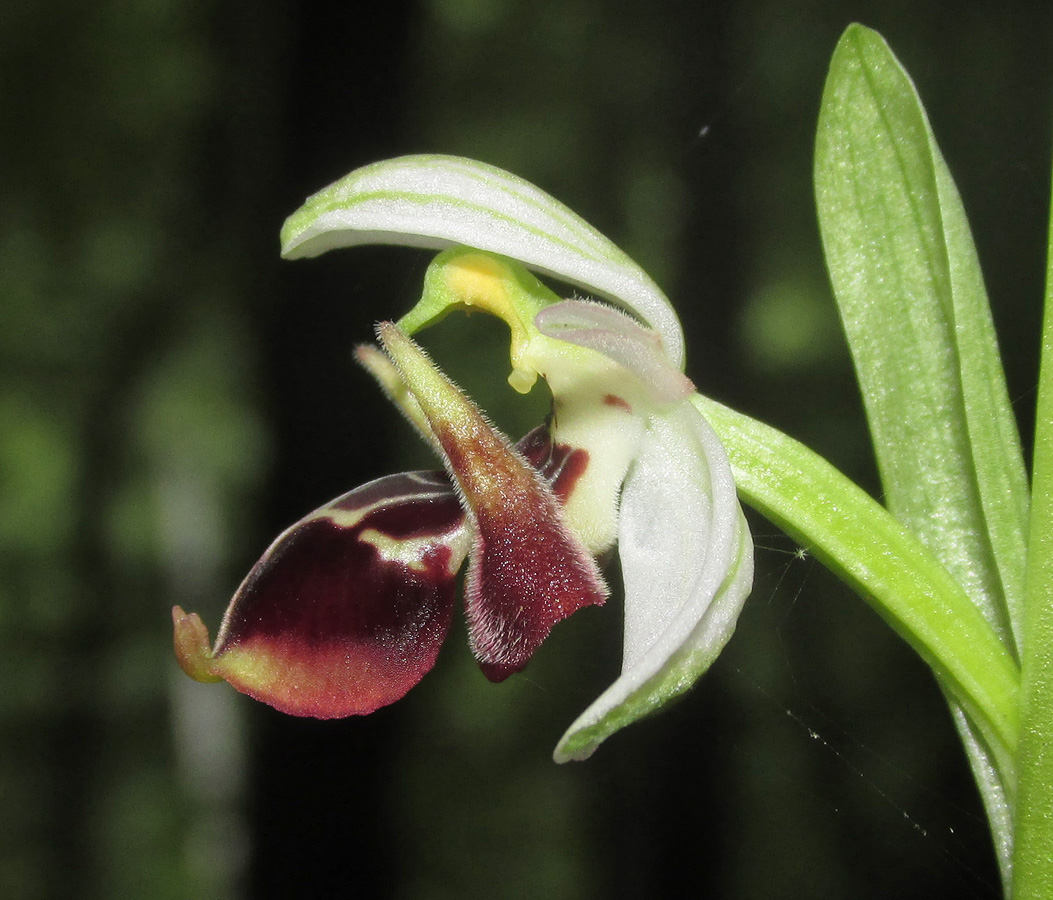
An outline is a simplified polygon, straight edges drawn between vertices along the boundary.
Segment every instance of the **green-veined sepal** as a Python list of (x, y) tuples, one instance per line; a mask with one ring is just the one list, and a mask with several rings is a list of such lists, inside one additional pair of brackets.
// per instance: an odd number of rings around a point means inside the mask
[(611, 241), (554, 198), (528, 182), (498, 168), (469, 159), (440, 155), (409, 155), (362, 167), (310, 197), (286, 222), (281, 232), (282, 254), (288, 258), (313, 257), (333, 248), (373, 243), (439, 248), (459, 244), (503, 255), (610, 300), (637, 315), (660, 334), (668, 357), (680, 368), (684, 357), (683, 336), (679, 321), (667, 298), (647, 274)]

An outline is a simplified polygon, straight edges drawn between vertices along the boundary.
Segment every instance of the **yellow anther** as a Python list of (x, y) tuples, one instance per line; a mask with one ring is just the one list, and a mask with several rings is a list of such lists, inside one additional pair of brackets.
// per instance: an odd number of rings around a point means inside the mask
[(479, 253), (466, 253), (451, 261), (444, 270), (449, 295), (465, 306), (485, 311), (505, 321), (511, 332), (510, 354), (513, 370), (508, 379), (510, 385), (519, 393), (528, 393), (536, 381), (538, 372), (525, 363), (527, 348), (535, 332), (532, 321), (523, 322), (522, 312), (536, 313), (533, 304), (525, 311), (521, 296), (513, 297), (510, 289), (518, 288), (514, 276), (507, 266), (491, 256)]

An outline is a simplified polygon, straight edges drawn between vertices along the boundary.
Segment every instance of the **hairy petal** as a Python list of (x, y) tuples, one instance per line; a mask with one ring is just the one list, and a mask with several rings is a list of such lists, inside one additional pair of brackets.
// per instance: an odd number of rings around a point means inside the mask
[(660, 333), (668, 355), (676, 366), (683, 365), (683, 337), (680, 324), (667, 298), (643, 270), (607, 238), (558, 201), (525, 180), (490, 165), (458, 157), (438, 155), (410, 155), (362, 167), (312, 196), (287, 220), (282, 230), (282, 254), (287, 258), (312, 257), (337, 247), (376, 243), (442, 248), (457, 244), (505, 255), (534, 269), (603, 296), (636, 314)]
[[(543, 476), (489, 423), (475, 405), (438, 370), (414, 342), (390, 322), (377, 326), (380, 339), (400, 370), (443, 449), (450, 472), (460, 490), (465, 508), (471, 518), (473, 539), (465, 588), (470, 641), (484, 674), (496, 682), (522, 669), (555, 624), (583, 606), (603, 603), (607, 590), (594, 560), (575, 535), (564, 524), (557, 498)], [(558, 479), (557, 465), (538, 454), (537, 464)]]
[[(637, 451), (645, 415), (654, 404), (654, 387), (644, 382), (644, 377), (597, 349), (573, 343), (564, 336), (548, 337), (536, 324), (546, 306), (565, 305), (520, 264), (479, 250), (457, 247), (441, 252), (429, 267), (421, 299), (397, 324), (408, 335), (442, 320), (454, 309), (482, 310), (501, 318), (510, 328), (512, 372), (508, 380), (515, 390), (526, 393), (542, 375), (552, 394), (551, 432), (558, 444), (578, 451), (574, 459), (588, 464), (578, 468), (572, 489), (559, 494), (563, 520), (592, 554), (605, 553), (615, 542), (617, 531), (617, 499), (624, 477)], [(598, 311), (612, 334), (608, 350), (626, 343), (645, 347), (633, 357), (645, 356), (652, 370), (660, 370), (659, 381), (675, 383), (680, 391), (691, 384), (667, 359), (656, 333), (611, 307), (577, 302), (568, 305)], [(590, 337), (599, 328), (588, 329)]]
[(739, 613), (752, 584), (752, 543), (736, 494), (727, 455), (711, 428), (689, 402), (651, 419), (642, 450), (624, 485), (619, 533), (619, 547), (626, 593), (625, 643), (622, 674), (570, 727), (555, 750), (556, 761), (588, 758), (605, 738), (688, 689), (715, 659), (733, 631)]
[(693, 383), (670, 361), (657, 334), (617, 309), (602, 304), (579, 300), (568, 300), (543, 308), (535, 318), (536, 327), (544, 335), (599, 351), (633, 373), (647, 389), (653, 402), (668, 404), (687, 398), (695, 392)]
[(442, 450), (419, 404), (403, 380), (401, 374), (390, 358), (378, 346), (365, 344), (355, 347), (355, 358), (377, 382), (388, 398), (398, 408), (426, 442), (441, 456)]
[(313, 512), (280, 535), (246, 577), (227, 609), (214, 651), (207, 650), (207, 632), (197, 615), (174, 610), (177, 655), (186, 673), (203, 681), (224, 679), (240, 691), (290, 714), (328, 719), (369, 713), (404, 696), (433, 666), (451, 619), (457, 574), (470, 541), (456, 492), (443, 472), (391, 475), (360, 487)]

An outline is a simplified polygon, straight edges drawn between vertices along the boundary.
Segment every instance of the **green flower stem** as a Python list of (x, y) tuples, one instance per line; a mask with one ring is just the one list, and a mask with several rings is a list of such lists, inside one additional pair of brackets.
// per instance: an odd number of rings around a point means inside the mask
[(1017, 900), (1053, 897), (1053, 217), (1051, 213), (1045, 305), (1035, 437), (1029, 546), (1025, 593), (1025, 624), (1020, 705), (1021, 727), (1018, 768), (1018, 799), (1015, 824), (1015, 854), (1013, 872), (1013, 897)]
[(695, 404), (717, 432), (728, 451), (741, 497), (789, 534), (869, 602), (934, 670), (945, 689), (961, 704), (987, 743), (1004, 784), (1013, 786), (1018, 734), (1019, 671), (1011, 656), (962, 587), (924, 546), (882, 506), (813, 451), (777, 430), (698, 395)]

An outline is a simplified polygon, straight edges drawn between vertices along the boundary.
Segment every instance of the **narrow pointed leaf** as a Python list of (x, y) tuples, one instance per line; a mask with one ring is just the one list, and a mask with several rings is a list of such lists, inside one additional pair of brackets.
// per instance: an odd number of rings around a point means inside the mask
[[(859, 25), (848, 28), (835, 51), (822, 103), (816, 149), (815, 177), (820, 223), (828, 266), (861, 386), (888, 506), (931, 549), (959, 582), (1015, 657), (1021, 648), (1029, 498), (1020, 442), (1006, 389), (985, 289), (962, 203), (911, 80), (879, 35)], [(1005, 800), (1004, 765), (993, 759), (984, 760), (976, 735), (956, 716), (1000, 846), (1012, 843), (997, 812)], [(1003, 880), (1009, 879), (1005, 852), (999, 852)], [(991, 770), (1001, 770), (1001, 785), (987, 777)]]
[(1047, 231), (1047, 263), (1033, 462), (1033, 499), (1027, 579), (1027, 627), (1023, 651), (1021, 704), (1022, 732), (1019, 762), (1019, 793), (1016, 815), (1012, 896), (1020, 898), (1053, 897), (1053, 765), (1053, 638), (1053, 203)]
[(727, 456), (714, 432), (691, 405), (685, 402), (667, 414), (653, 417), (640, 454), (623, 487), (619, 545), (625, 588), (625, 642), (622, 674), (570, 727), (555, 750), (556, 762), (588, 758), (609, 735), (650, 713), (691, 687), (711, 664), (732, 634), (739, 613), (752, 585), (752, 542), (738, 503)]
[(948, 567), (1014, 654), (1019, 646), (1026, 547), (1028, 491), (1019, 438), (1008, 397), (981, 273), (961, 202), (911, 80), (878, 34), (860, 26), (850, 27), (834, 53), (822, 104), (816, 149), (815, 177), (820, 223), (829, 270), (859, 378), (889, 508)]
[[(1012, 895), (1009, 890), (1012, 874), (1012, 857), (1014, 846), (1013, 807), (1010, 801), (1013, 792), (1007, 789), (1003, 773), (998, 769), (977, 725), (967, 716), (963, 707), (944, 690), (956, 728), (961, 739), (990, 824), (996, 857), (1007, 899)], [(1021, 742), (1025, 739), (1021, 728)]]
[(362, 167), (309, 198), (286, 222), (282, 230), (282, 254), (288, 258), (311, 257), (337, 247), (376, 243), (438, 248), (459, 244), (512, 257), (531, 268), (601, 295), (633, 312), (660, 333), (668, 354), (676, 365), (683, 367), (683, 337), (679, 322), (665, 295), (636, 263), (594, 228), (554, 198), (524, 180), (495, 167), (467, 159), (440, 155), (411, 155)]

